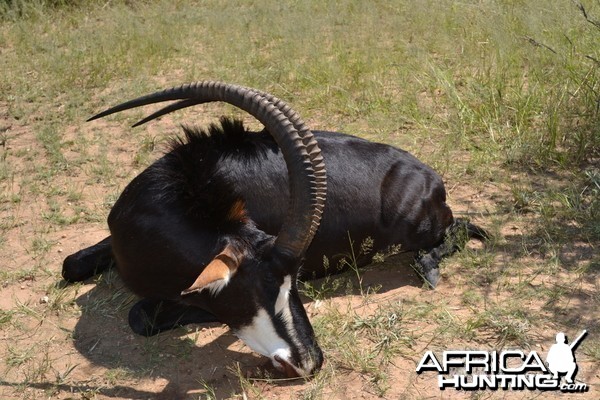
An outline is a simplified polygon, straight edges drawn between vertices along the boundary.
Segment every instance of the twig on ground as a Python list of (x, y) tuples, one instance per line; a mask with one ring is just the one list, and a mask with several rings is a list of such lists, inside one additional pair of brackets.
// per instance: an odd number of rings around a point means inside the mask
[(534, 46), (538, 47), (542, 47), (545, 48), (555, 54), (558, 54), (555, 50), (548, 46), (544, 44), (539, 42), (533, 38), (528, 36), (524, 36), (523, 38), (528, 41), (528, 42)]
[(579, 8), (583, 15), (586, 20), (597, 28), (600, 29), (600, 21), (590, 18), (585, 8), (582, 3), (578, 1), (572, 0), (575, 5)]

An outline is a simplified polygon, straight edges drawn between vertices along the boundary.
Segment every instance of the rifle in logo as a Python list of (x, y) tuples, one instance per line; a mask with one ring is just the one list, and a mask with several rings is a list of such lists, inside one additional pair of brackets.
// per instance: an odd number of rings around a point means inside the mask
[(587, 334), (587, 330), (583, 330), (581, 334), (570, 344), (570, 348), (574, 351), (575, 347), (577, 347), (579, 344)]

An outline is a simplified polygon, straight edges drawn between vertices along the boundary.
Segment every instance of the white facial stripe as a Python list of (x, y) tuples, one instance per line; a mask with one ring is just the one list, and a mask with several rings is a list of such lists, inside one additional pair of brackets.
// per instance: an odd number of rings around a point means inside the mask
[[(292, 276), (288, 275), (284, 277), (284, 281), (280, 288), (278, 296), (276, 301), (275, 308), (275, 313), (278, 314), (287, 312), (289, 315), (289, 294), (291, 287), (291, 277)], [(287, 319), (288, 316), (284, 315), (284, 319), (288, 320)]]
[(253, 319), (251, 324), (237, 331), (236, 335), (246, 343), (253, 350), (265, 356), (270, 357), (275, 354), (286, 354), (288, 359), (290, 354), (290, 346), (278, 335), (268, 314), (262, 307)]
[(276, 355), (287, 361), (296, 371), (299, 376), (307, 376), (312, 368), (305, 371), (295, 366), (291, 359), (291, 351), (289, 346), (277, 333), (267, 312), (261, 308), (253, 320), (251, 324), (236, 332), (236, 335), (248, 345), (253, 350), (265, 356), (271, 358), (273, 364), (277, 367), (284, 368), (278, 362), (274, 360), (274, 356)]
[[(250, 348), (259, 353), (270, 358), (275, 366), (280, 366), (278, 362), (274, 360), (274, 356), (276, 355), (287, 361), (296, 371), (301, 376), (306, 376), (313, 368), (312, 362), (303, 361), (301, 368), (296, 367), (291, 360), (291, 352), (290, 345), (282, 338), (277, 333), (270, 316), (265, 310), (261, 308), (253, 319), (251, 324), (239, 330), (236, 335), (247, 344)], [(276, 316), (281, 315), (283, 321), (288, 335), (291, 339), (295, 347), (302, 348), (295, 333), (293, 322), (289, 305), (289, 296), (291, 288), (291, 276), (287, 275), (281, 285), (275, 305), (275, 310)]]

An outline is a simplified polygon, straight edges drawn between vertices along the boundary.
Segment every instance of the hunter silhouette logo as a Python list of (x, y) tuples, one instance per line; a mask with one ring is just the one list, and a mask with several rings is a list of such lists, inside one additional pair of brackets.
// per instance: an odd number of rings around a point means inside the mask
[[(560, 332), (556, 334), (556, 343), (551, 346), (548, 352), (545, 364), (535, 350), (526, 353), (521, 350), (487, 351), (469, 350), (456, 350), (444, 351), (440, 359), (431, 351), (426, 352), (416, 368), (418, 374), (428, 371), (437, 371), (439, 389), (453, 388), (460, 390), (498, 390), (557, 390), (570, 393), (585, 392), (590, 389), (584, 382), (575, 382), (574, 378), (578, 369), (574, 353), (577, 347), (587, 335), (587, 331), (583, 330), (581, 334), (569, 344), (564, 333)], [(560, 383), (564, 374), (566, 382)]]
[(567, 383), (572, 384), (574, 383), (574, 377), (577, 371), (577, 366), (574, 355), (574, 351), (587, 334), (587, 330), (584, 330), (570, 345), (566, 343), (566, 338), (564, 333), (560, 332), (556, 335), (556, 343), (550, 349), (546, 360), (548, 364), (548, 368), (552, 373), (554, 379), (559, 379), (559, 373), (566, 373), (566, 379)]

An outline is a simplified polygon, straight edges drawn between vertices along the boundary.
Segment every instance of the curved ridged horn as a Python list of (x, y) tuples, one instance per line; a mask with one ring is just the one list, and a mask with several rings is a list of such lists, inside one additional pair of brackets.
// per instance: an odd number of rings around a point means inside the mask
[[(283, 113), (287, 117), (297, 130), (302, 139), (310, 157), (314, 172), (316, 185), (315, 190), (315, 196), (316, 202), (314, 205), (318, 215), (318, 219), (313, 220), (310, 235), (311, 241), (318, 228), (325, 204), (327, 186), (326, 171), (323, 158), (317, 142), (312, 133), (305, 124), (296, 111), (291, 108), (286, 102), (268, 93), (257, 90), (256, 91), (269, 101)], [(310, 241), (305, 245), (308, 247)]]
[[(311, 241), (318, 228), (325, 204), (326, 188), (326, 173), (323, 158), (320, 152), (315, 150), (319, 148), (316, 140), (308, 128), (297, 113), (284, 101), (268, 93), (255, 89), (250, 89), (259, 94), (280, 110), (292, 123), (298, 132), (304, 143), (311, 160), (317, 185), (314, 199), (318, 200), (314, 205), (318, 214), (311, 227)], [(185, 98), (185, 99), (169, 104), (137, 122), (132, 126), (135, 127), (144, 124), (159, 117), (178, 110), (207, 102), (199, 98)], [(153, 103), (161, 101), (173, 100), (171, 93), (167, 94), (161, 92), (159, 98), (151, 95), (134, 100), (135, 104), (131, 107), (135, 107), (142, 102), (146, 105), (149, 100)], [(124, 106), (129, 103), (125, 103), (120, 106)], [(310, 245), (310, 239), (306, 245)]]
[(290, 191), (290, 204), (286, 218), (276, 239), (275, 246), (279, 251), (293, 258), (298, 258), (303, 255), (318, 227), (323, 209), (326, 193), (326, 174), (319, 148), (312, 134), (293, 110), (282, 101), (272, 96), (253, 89), (218, 82), (204, 81), (173, 88), (147, 95), (118, 105), (91, 117), (89, 121), (124, 110), (155, 103), (172, 100), (181, 100), (140, 121), (138, 125), (171, 111), (197, 104), (218, 101), (223, 101), (233, 105), (251, 114), (265, 126), (280, 147), (288, 168)]

